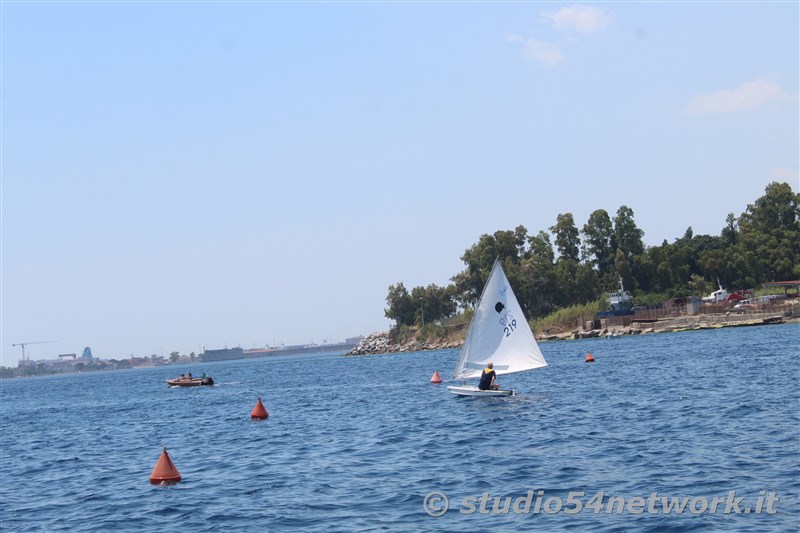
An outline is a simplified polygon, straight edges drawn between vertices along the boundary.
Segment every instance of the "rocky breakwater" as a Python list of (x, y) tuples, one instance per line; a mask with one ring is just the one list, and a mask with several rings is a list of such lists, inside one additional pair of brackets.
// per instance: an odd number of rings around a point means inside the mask
[(415, 337), (400, 343), (392, 342), (390, 332), (377, 332), (366, 336), (354, 347), (345, 356), (409, 352), (429, 350), (438, 350), (456, 348), (460, 348), (464, 341), (443, 341), (439, 342), (417, 341)]

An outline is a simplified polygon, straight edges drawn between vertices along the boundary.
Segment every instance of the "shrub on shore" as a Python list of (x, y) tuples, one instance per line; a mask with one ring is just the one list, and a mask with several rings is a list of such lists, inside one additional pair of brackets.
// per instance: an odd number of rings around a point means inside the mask
[(584, 304), (578, 304), (560, 309), (542, 318), (530, 321), (531, 328), (536, 333), (554, 333), (574, 329), (579, 326), (582, 322), (594, 319), (595, 315), (606, 308), (608, 306), (601, 300)]

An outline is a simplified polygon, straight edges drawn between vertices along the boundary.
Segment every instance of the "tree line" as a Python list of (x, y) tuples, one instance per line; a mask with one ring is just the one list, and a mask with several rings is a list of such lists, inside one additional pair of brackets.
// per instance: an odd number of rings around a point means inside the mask
[(533, 235), (523, 226), (484, 235), (461, 256), (466, 268), (451, 278), (451, 283), (442, 288), (434, 284), (407, 289), (401, 281), (389, 287), (385, 315), (399, 326), (421, 325), (438, 321), (458, 313), (459, 309), (472, 309), (479, 298), (494, 261), (499, 258), (523, 310), (529, 319), (539, 318), (565, 307), (597, 301), (618, 288), (621, 280), (626, 290), (633, 292), (639, 304), (654, 304), (672, 298), (706, 294), (721, 285), (734, 290), (754, 288), (766, 282), (800, 279), (800, 194), (795, 194), (788, 183), (771, 182), (764, 193), (738, 217), (729, 212), (719, 235), (695, 235), (690, 225), (681, 237), (657, 246), (645, 246), (644, 233), (635, 223), (633, 209), (624, 205), (619, 207), (613, 219), (604, 208), (593, 211), (580, 229), (571, 213), (558, 214), (554, 225)]

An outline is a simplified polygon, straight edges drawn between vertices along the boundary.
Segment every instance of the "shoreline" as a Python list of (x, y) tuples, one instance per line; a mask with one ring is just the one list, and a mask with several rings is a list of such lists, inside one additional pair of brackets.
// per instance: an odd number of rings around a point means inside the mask
[[(546, 342), (598, 338), (614, 338), (631, 335), (635, 335), (718, 329), (733, 327), (744, 327), (795, 323), (800, 323), (800, 318), (772, 313), (757, 313), (759, 314), (738, 315), (724, 314), (687, 316), (662, 320), (653, 323), (647, 322), (633, 322), (628, 326), (611, 327), (604, 329), (583, 330), (577, 329), (567, 332), (545, 335), (533, 334), (537, 342)], [(462, 348), (466, 331), (464, 330), (462, 334), (459, 330), (460, 338), (437, 341), (418, 340), (414, 337), (403, 343), (391, 343), (389, 331), (372, 333), (366, 336), (344, 356), (372, 355)]]

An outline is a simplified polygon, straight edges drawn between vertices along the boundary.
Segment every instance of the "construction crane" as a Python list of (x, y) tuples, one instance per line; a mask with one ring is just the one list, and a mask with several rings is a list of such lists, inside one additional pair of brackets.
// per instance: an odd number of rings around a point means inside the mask
[(13, 347), (20, 346), (21, 346), (22, 354), (22, 361), (26, 361), (25, 350), (25, 346), (31, 344), (50, 343), (57, 342), (59, 341), (50, 340), (52, 341), (34, 341), (19, 343), (12, 344)]

